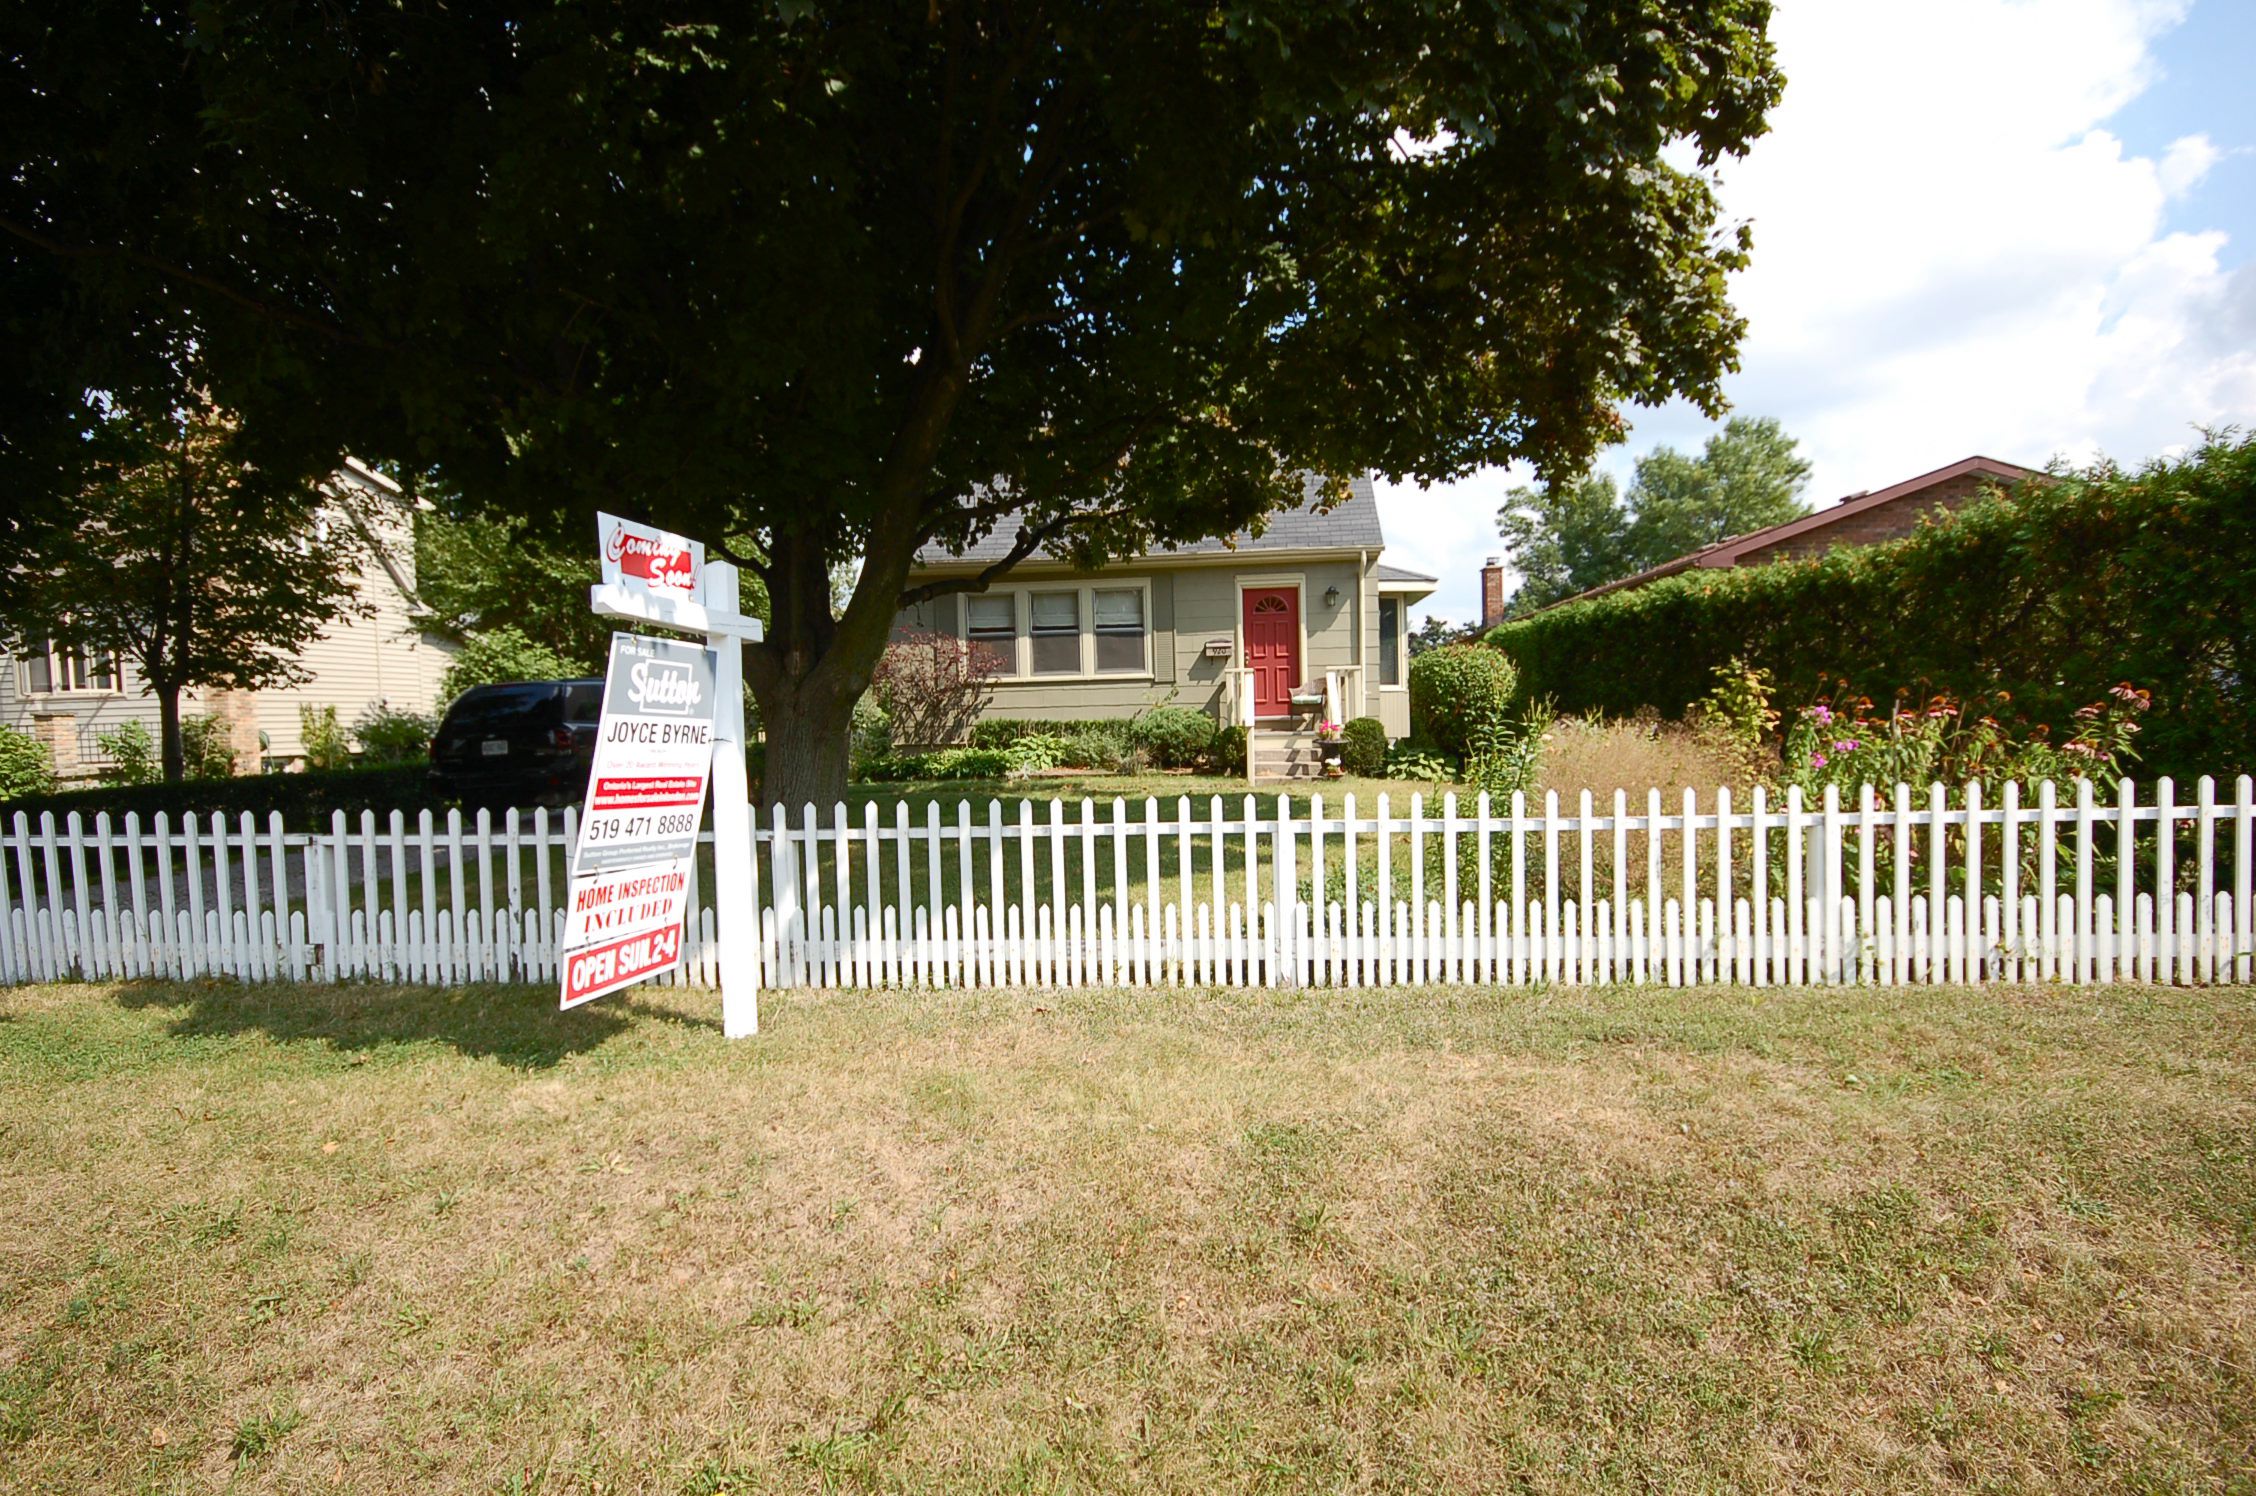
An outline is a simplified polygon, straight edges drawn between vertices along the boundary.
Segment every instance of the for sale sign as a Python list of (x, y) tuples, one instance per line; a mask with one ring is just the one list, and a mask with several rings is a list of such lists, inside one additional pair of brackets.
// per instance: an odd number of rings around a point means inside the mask
[(603, 704), (574, 864), (576, 874), (689, 855), (694, 850), (712, 759), (717, 667), (713, 649), (703, 646), (621, 633), (614, 635)]
[(696, 597), (704, 566), (704, 548), (702, 543), (615, 516), (598, 513), (599, 549), (603, 581), (633, 592), (687, 600)]
[(712, 648), (621, 633), (614, 635), (597, 740), (577, 846), (561, 958), (562, 1006), (567, 1009), (678, 966), (697, 835), (712, 762), (717, 668)]

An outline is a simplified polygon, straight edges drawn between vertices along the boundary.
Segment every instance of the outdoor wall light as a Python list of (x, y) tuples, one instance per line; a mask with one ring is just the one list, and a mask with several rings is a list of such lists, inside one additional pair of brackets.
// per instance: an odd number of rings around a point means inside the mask
[(1323, 599), (1327, 606), (1336, 607), (1339, 603), (1341, 596), (1340, 589), (1335, 585), (1327, 588), (1323, 595)]

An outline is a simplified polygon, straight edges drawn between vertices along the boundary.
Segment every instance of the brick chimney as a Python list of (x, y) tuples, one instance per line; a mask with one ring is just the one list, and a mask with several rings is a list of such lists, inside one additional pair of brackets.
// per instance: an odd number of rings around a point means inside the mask
[(1491, 556), (1486, 558), (1481, 573), (1481, 625), (1484, 630), (1502, 621), (1505, 606), (1504, 571), (1500, 557)]

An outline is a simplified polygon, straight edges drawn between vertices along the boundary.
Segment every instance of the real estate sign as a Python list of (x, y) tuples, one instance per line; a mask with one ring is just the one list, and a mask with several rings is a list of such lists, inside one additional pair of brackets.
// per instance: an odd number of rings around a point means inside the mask
[(697, 835), (712, 765), (718, 699), (716, 654), (712, 647), (620, 633), (613, 635), (600, 724), (573, 863), (571, 892), (561, 953), (562, 1006), (567, 1009), (678, 966)]
[(603, 583), (637, 594), (687, 599), (697, 596), (704, 567), (704, 544), (666, 531), (607, 514), (598, 513), (599, 555)]

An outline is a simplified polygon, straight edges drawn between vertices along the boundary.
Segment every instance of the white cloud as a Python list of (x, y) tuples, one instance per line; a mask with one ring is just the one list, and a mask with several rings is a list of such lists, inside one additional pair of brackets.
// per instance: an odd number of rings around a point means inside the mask
[[(1769, 135), (1721, 177), (1726, 212), (1754, 223), (1754, 265), (1733, 287), (1751, 327), (1728, 391), (1738, 412), (1779, 416), (1813, 461), (1812, 502), (1884, 485), (1975, 452), (2025, 462), (2105, 453), (2131, 462), (2186, 445), (2198, 424), (2256, 423), (2256, 274), (2226, 270), (2224, 234), (2170, 231), (2165, 214), (2225, 153), (2207, 135), (2186, 135), (2154, 158), (2128, 154), (2104, 122), (2158, 77), (2149, 44), (2184, 15), (2183, 4), (2130, 0), (1907, 0), (1887, 7), (1785, 0), (1773, 29), (1790, 86)], [(1390, 560), (1444, 577), (1433, 610), (1460, 619), (1476, 614), (1478, 557), (1495, 549), (1492, 514), (1516, 476), (1491, 471), (1439, 492), (1382, 491)], [(1637, 432), (1611, 468), (1660, 442), (1695, 446), (1709, 428), (1694, 411), (1632, 412)]]

